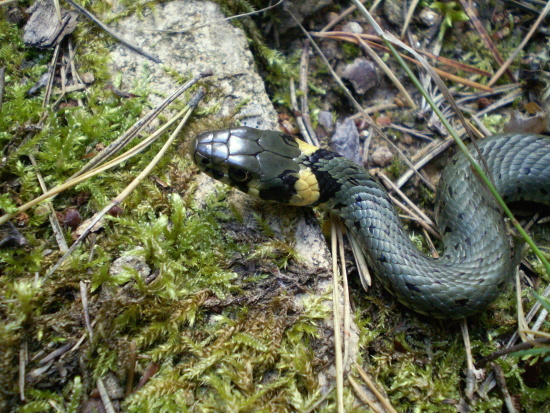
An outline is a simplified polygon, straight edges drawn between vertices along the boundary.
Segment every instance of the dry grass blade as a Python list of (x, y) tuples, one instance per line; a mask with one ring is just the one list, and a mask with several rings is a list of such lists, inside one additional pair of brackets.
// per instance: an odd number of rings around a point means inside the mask
[(115, 413), (115, 410), (113, 405), (110, 399), (106, 389), (103, 382), (101, 378), (97, 378), (97, 386), (103, 405), (105, 409), (106, 413)]
[(338, 261), (337, 259), (338, 255), (337, 240), (338, 242), (337, 229), (338, 224), (336, 219), (331, 219), (331, 247), (333, 270), (332, 272), (333, 276), (333, 312), (334, 334), (335, 365), (336, 369), (336, 381), (337, 399), (338, 413), (345, 413), (344, 404), (344, 389), (343, 380), (344, 372), (342, 348), (341, 321), (339, 291), (339, 278)]
[(309, 131), (304, 122), (303, 117), (299, 115), (300, 113), (296, 96), (295, 82), (293, 77), (290, 80), (289, 87), (290, 97), (292, 108), (295, 114), (295, 118), (298, 125), (301, 133), (304, 139), (307, 143), (311, 145), (315, 145), (314, 141), (313, 141), (311, 135), (310, 137)]
[(423, 158), (418, 161), (414, 163), (413, 167), (405, 172), (396, 182), (397, 187), (401, 188), (416, 172), (424, 166), (451, 146), (454, 142), (454, 138), (448, 138), (442, 142), (436, 141), (429, 145), (429, 150)]
[(348, 380), (354, 389), (358, 397), (366, 404), (376, 413), (382, 413), (378, 408), (376, 404), (371, 401), (370, 399), (361, 388), (357, 382), (350, 376), (348, 376)]
[(310, 52), (309, 42), (305, 42), (305, 44), (302, 53), (300, 67), (300, 75), (299, 88), (301, 93), (300, 100), (300, 114), (311, 141), (314, 146), (319, 146), (319, 142), (313, 127), (309, 111), (308, 98), (308, 80), (307, 78), (309, 66), (309, 50)]
[(360, 365), (356, 364), (355, 366), (362, 379), (363, 379), (371, 391), (375, 394), (378, 399), (383, 405), (387, 412), (392, 413), (398, 413), (393, 407), (389, 401), (378, 389), (374, 384), (374, 383)]
[(403, 38), (406, 32), (413, 15), (417, 5), (418, 5), (419, 1), (420, 0), (413, 0), (410, 5), (408, 9), (408, 10), (404, 23), (400, 36)]
[[(52, 204), (51, 202), (47, 202), (48, 213), (53, 232), (57, 242), (60, 251), (64, 253), (68, 250), (68, 246), (65, 239), (62, 229)], [(34, 155), (30, 154), (29, 158), (35, 170), (36, 176), (38, 180), (39, 184), (41, 188), (44, 193), (48, 192), (48, 190), (38, 166), (36, 159)]]
[(343, 328), (344, 338), (344, 351), (343, 362), (347, 364), (349, 353), (349, 340), (346, 339), (350, 337), (351, 315), (350, 297), (345, 256), (343, 234), (343, 227), (341, 222), (339, 222), (337, 227), (338, 247), (339, 257), (341, 265), (342, 287), (343, 300), (344, 324)]
[[(337, 17), (329, 22), (326, 26), (322, 28), (321, 32), (324, 32), (329, 30), (341, 21), (347, 16), (357, 9), (356, 8), (356, 7), (357, 6), (353, 5), (349, 7)], [(361, 3), (363, 4), (368, 0), (361, 0)]]
[(364, 254), (364, 250), (355, 236), (352, 235), (348, 237), (350, 244), (352, 248), (353, 254), (359, 274), (361, 283), (365, 291), (368, 291), (368, 289), (372, 284), (372, 280), (366, 259)]

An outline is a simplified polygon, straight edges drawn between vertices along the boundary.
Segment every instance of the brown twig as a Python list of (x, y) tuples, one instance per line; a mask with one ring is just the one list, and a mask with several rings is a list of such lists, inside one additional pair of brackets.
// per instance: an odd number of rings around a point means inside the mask
[(529, 342), (523, 342), (519, 344), (501, 349), (494, 352), (482, 359), (477, 362), (476, 366), (480, 368), (484, 366), (488, 363), (493, 361), (505, 355), (513, 353), (518, 351), (527, 350), (533, 348), (538, 345), (546, 345), (550, 344), (550, 339), (546, 338), (542, 338)]

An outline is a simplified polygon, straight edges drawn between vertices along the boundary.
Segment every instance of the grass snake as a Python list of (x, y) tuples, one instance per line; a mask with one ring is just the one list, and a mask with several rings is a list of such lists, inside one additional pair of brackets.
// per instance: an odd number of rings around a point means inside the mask
[[(336, 153), (312, 146), (294, 137), (278, 132), (240, 127), (201, 133), (194, 140), (192, 149), (194, 161), (202, 171), (214, 178), (259, 198), (299, 206), (320, 206), (338, 215), (364, 248), (369, 265), (385, 288), (402, 303), (417, 312), (439, 318), (462, 318), (481, 310), (495, 299), (508, 283), (517, 266), (517, 255), (510, 240), (500, 207), (472, 170), (466, 157), (459, 153), (443, 171), (437, 193), (435, 209), (438, 227), (443, 239), (443, 255), (436, 259), (421, 253), (410, 240), (384, 188), (363, 168)], [(550, 204), (550, 137), (530, 134), (495, 135), (477, 143), (498, 191), (506, 202), (529, 201)]]

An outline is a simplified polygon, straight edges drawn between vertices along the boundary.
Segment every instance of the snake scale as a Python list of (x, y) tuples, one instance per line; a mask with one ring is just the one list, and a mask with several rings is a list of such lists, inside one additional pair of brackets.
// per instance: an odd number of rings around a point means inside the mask
[[(262, 199), (300, 206), (320, 206), (338, 215), (364, 248), (367, 261), (377, 278), (397, 300), (417, 312), (439, 318), (463, 318), (481, 310), (494, 300), (509, 282), (517, 266), (517, 255), (508, 235), (500, 207), (472, 170), (466, 157), (458, 153), (443, 172), (437, 192), (436, 213), (438, 228), (443, 237), (443, 254), (438, 260), (425, 255), (414, 246), (406, 232), (384, 188), (364, 169), (336, 153), (315, 147), (284, 133), (239, 127), (201, 133), (194, 140), (192, 149), (194, 161), (202, 171), (216, 179)], [(528, 201), (550, 204), (550, 137), (530, 134), (497, 135), (478, 142), (478, 146), (499, 192), (505, 201)]]

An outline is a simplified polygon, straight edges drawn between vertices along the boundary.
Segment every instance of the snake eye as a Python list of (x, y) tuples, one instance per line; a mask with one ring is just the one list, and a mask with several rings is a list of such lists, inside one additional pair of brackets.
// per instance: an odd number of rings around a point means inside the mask
[(242, 169), (235, 168), (231, 167), (228, 172), (229, 176), (233, 179), (238, 182), (244, 182), (248, 180), (249, 180), (249, 176), (248, 172)]

